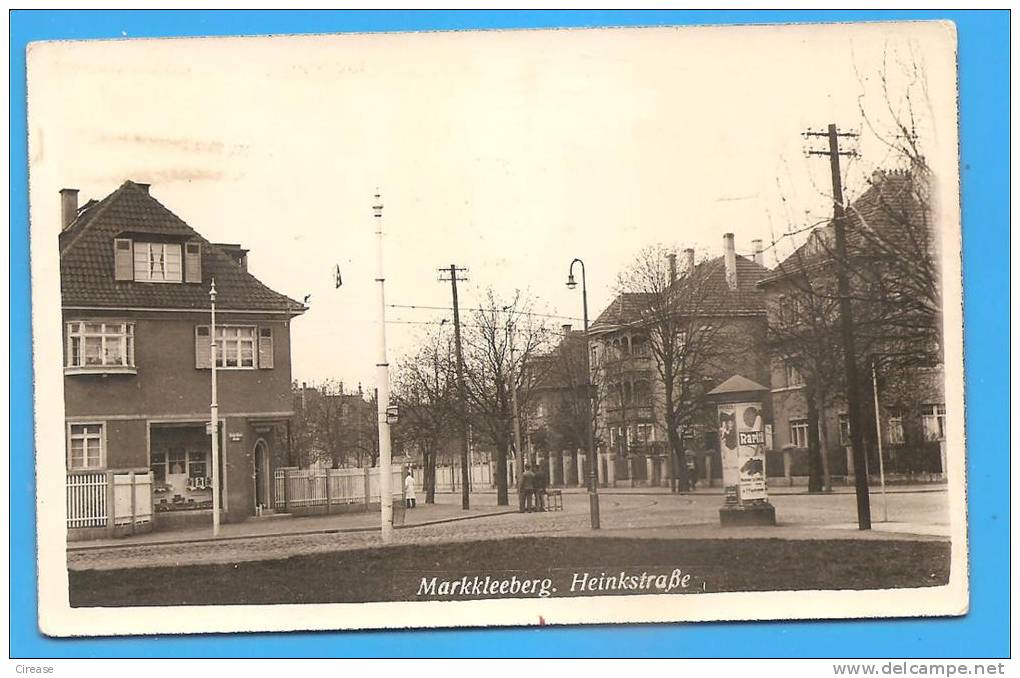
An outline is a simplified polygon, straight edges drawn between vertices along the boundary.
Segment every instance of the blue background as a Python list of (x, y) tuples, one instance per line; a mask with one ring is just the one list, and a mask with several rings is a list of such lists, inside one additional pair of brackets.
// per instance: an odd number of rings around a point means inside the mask
[[(275, 12), (181, 11), (14, 11), (11, 16), (10, 63), (10, 320), (11, 486), (10, 649), (12, 657), (95, 657), (442, 656), (563, 655), (567, 656), (896, 657), (1003, 657), (1009, 654), (1009, 455), (1008, 432), (1009, 280), (1009, 15), (1007, 11), (946, 12), (876, 11), (699, 11), (695, 12), (609, 11), (401, 11)], [(947, 18), (957, 23), (959, 44), (961, 138), (970, 551), (972, 597), (970, 615), (954, 619), (793, 623), (662, 625), (460, 631), (257, 634), (80, 640), (52, 640), (39, 634), (37, 620), (32, 393), (25, 69), (25, 45), (34, 40), (175, 36), (631, 25), (756, 23)]]

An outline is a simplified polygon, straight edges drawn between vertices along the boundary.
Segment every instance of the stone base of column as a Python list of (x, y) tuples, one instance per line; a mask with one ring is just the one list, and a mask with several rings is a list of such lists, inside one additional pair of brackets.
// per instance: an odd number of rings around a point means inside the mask
[(734, 506), (725, 506), (719, 509), (720, 522), (723, 527), (754, 526), (776, 526), (775, 507), (767, 502), (755, 502), (757, 503)]

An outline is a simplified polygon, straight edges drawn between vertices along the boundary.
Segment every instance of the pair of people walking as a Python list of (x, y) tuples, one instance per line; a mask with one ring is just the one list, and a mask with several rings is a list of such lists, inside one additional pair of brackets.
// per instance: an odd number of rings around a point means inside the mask
[(545, 511), (545, 497), (548, 481), (546, 476), (540, 467), (534, 470), (530, 465), (526, 465), (518, 483), (519, 501), (519, 512)]

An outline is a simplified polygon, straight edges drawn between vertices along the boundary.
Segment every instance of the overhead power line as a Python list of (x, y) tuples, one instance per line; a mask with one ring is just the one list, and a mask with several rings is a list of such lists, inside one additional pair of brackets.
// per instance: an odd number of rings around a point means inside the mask
[[(463, 310), (474, 311), (510, 314), (526, 316), (544, 317), (549, 318), (580, 321), (581, 318), (570, 316), (527, 311), (519, 311), (494, 308), (472, 307)], [(419, 310), (441, 310), (452, 311), (452, 307), (421, 305), (388, 304), (387, 306), (391, 308)]]

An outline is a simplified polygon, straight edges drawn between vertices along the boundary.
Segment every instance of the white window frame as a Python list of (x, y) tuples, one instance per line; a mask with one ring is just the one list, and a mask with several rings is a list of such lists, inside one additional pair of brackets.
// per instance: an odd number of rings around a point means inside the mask
[[(106, 425), (105, 421), (76, 421), (67, 423), (66, 436), (66, 468), (70, 471), (98, 471), (106, 469), (106, 452), (107, 448)], [(88, 465), (87, 440), (99, 439), (99, 464), (95, 466)], [(80, 437), (83, 441), (83, 458), (84, 466), (73, 466), (72, 441)], [(77, 427), (99, 427), (99, 432), (97, 436), (91, 436), (84, 432), (81, 436), (76, 436), (73, 430)]]
[(789, 419), (790, 438), (790, 442), (794, 447), (801, 448), (809, 448), (809, 424), (807, 419), (803, 418)]
[[(89, 320), (79, 319), (66, 322), (65, 329), (66, 352), (65, 373), (69, 374), (80, 373), (113, 372), (135, 373), (135, 322), (94, 319)], [(100, 340), (100, 355), (103, 362), (97, 365), (89, 365), (85, 363), (85, 345), (88, 339)], [(120, 362), (107, 362), (107, 344), (119, 341), (121, 356)], [(90, 332), (85, 329), (89, 325), (100, 325), (100, 332)], [(76, 364), (76, 343), (78, 347)]]
[[(930, 403), (922, 405), (922, 428), (926, 441), (944, 441), (946, 430), (946, 409), (945, 404), (939, 403)], [(938, 436), (933, 436), (929, 435), (933, 425), (937, 428)]]
[(840, 445), (843, 447), (850, 447), (852, 443), (849, 415), (848, 413), (838, 413), (837, 422), (839, 431)]
[[(225, 325), (216, 324), (216, 352), (217, 370), (252, 370), (258, 368), (258, 327), (254, 325), (237, 325), (233, 324)], [(228, 341), (236, 344), (237, 357), (238, 365), (230, 366), (226, 365), (226, 345)], [(251, 344), (252, 365), (241, 365), (242, 342), (248, 340)], [(220, 334), (228, 330), (250, 330), (251, 337), (223, 338)]]
[(890, 445), (901, 445), (906, 443), (905, 437), (904, 420), (902, 410), (892, 408), (889, 412), (887, 424), (887, 440)]
[[(804, 385), (804, 381), (803, 376), (796, 362), (789, 360), (783, 360), (784, 370), (784, 376), (787, 387), (796, 387)], [(791, 379), (791, 376), (795, 376), (795, 379)]]
[[(138, 241), (133, 242), (132, 261), (135, 282), (179, 284), (183, 282), (184, 256), (183, 246), (179, 243), (169, 243)], [(168, 253), (175, 248), (178, 267), (176, 277), (168, 277)], [(154, 277), (153, 265), (154, 261), (153, 254), (156, 248), (160, 249), (161, 277)], [(139, 250), (144, 250), (144, 256), (148, 268), (139, 268)]]

